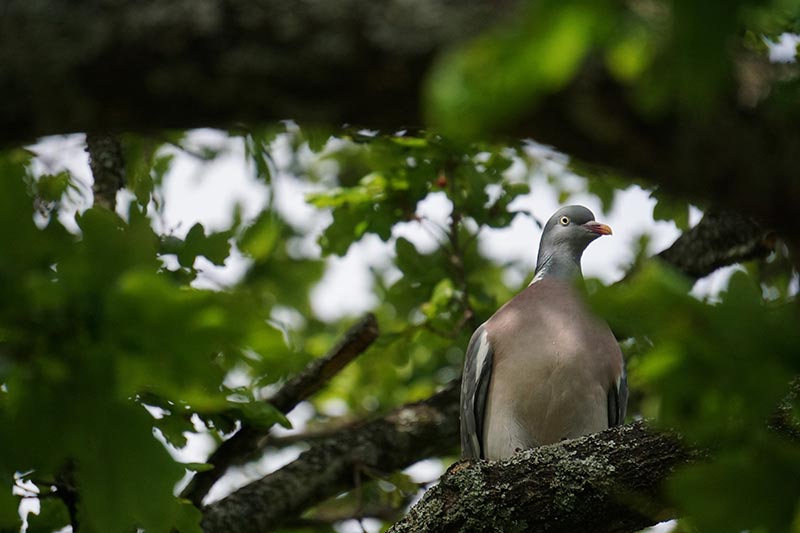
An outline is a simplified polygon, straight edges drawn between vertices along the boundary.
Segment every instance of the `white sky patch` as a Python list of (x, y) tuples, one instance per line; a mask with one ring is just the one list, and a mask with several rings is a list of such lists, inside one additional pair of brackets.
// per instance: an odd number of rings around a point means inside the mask
[(800, 42), (800, 35), (789, 33), (782, 33), (777, 42), (772, 41), (768, 39), (766, 41), (769, 47), (769, 58), (771, 62), (788, 63), (793, 63), (796, 61), (797, 47)]
[(329, 398), (324, 401), (320, 407), (321, 414), (330, 417), (340, 417), (346, 415), (349, 411), (349, 407), (346, 401), (340, 398)]
[(662, 522), (656, 525), (646, 529), (642, 530), (642, 533), (668, 533), (674, 530), (677, 526), (678, 522), (675, 520), (669, 520), (671, 521)]
[(696, 281), (690, 293), (692, 295), (699, 299), (708, 299), (713, 302), (718, 301), (717, 295), (728, 286), (729, 281), (734, 272), (739, 271), (746, 271), (742, 265), (736, 264), (725, 267), (719, 269), (710, 275)]
[[(294, 227), (308, 233), (315, 240), (319, 235), (332, 220), (330, 213), (318, 209), (306, 201), (307, 194), (328, 190), (329, 188), (322, 184), (299, 180), (290, 174), (281, 171), (277, 179), (273, 180), (273, 187), (276, 199), (276, 207), (283, 218)], [(321, 253), (317, 245), (317, 256)]]
[(416, 214), (421, 220), (404, 222), (395, 225), (392, 230), (393, 238), (403, 237), (413, 243), (419, 252), (425, 254), (433, 252), (446, 238), (446, 233), (452, 208), (452, 203), (443, 192), (434, 192), (429, 194), (417, 204)]
[(446, 469), (445, 464), (441, 459), (435, 458), (431, 458), (420, 461), (405, 469), (404, 473), (410, 477), (413, 482), (418, 483), (432, 483), (439, 479)]
[(77, 233), (78, 227), (75, 218), (75, 213), (84, 211), (92, 205), (93, 192), (91, 188), (93, 180), (88, 160), (88, 154), (85, 150), (85, 134), (74, 134), (70, 135), (45, 137), (34, 145), (27, 148), (37, 155), (32, 162), (32, 170), (36, 175), (49, 174), (56, 174), (66, 169), (73, 177), (78, 190), (68, 195), (69, 199), (63, 204), (59, 216), (59, 220), (70, 232)]
[(381, 531), (382, 526), (382, 522), (376, 519), (370, 518), (366, 518), (362, 520), (348, 520), (334, 526), (335, 530), (340, 533), (377, 533)]
[(164, 150), (175, 155), (169, 174), (164, 180), (163, 193), (165, 207), (162, 231), (172, 232), (183, 237), (195, 223), (201, 222), (207, 231), (227, 229), (231, 223), (235, 205), (241, 206), (244, 220), (253, 219), (265, 206), (268, 198), (268, 188), (264, 183), (257, 180), (246, 164), (242, 140), (229, 138), (222, 133), (211, 130), (196, 130), (189, 135), (188, 142), (216, 146), (223, 150), (218, 157), (210, 161), (204, 161), (188, 155), (176, 148), (168, 148)]
[(328, 265), (322, 280), (311, 292), (312, 308), (315, 314), (324, 320), (334, 320), (343, 316), (354, 316), (373, 308), (377, 303), (377, 298), (372, 292), (372, 279), (369, 270), (370, 266), (379, 268), (388, 265), (392, 253), (390, 245), (381, 241), (376, 235), (367, 234), (360, 241), (353, 244), (344, 257), (331, 256), (328, 260)]

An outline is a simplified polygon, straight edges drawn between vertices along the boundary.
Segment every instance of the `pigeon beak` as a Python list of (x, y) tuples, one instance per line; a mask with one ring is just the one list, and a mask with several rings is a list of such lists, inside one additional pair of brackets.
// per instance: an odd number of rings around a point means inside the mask
[(613, 233), (611, 227), (605, 224), (595, 221), (589, 221), (581, 226), (593, 233), (600, 235), (610, 235)]

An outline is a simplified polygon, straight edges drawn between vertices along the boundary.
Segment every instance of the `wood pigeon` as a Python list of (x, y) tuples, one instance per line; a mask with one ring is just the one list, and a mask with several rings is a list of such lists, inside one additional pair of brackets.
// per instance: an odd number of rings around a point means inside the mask
[(470, 459), (499, 459), (509, 457), (517, 451), (581, 436), (623, 423), (628, 395), (624, 363), (619, 345), (607, 324), (595, 316), (587, 306), (577, 285), (582, 282), (581, 257), (586, 247), (599, 236), (612, 234), (611, 227), (596, 221), (592, 212), (583, 206), (565, 206), (554, 213), (543, 228), (534, 278), (529, 286), (503, 306), (474, 332), (467, 349), (461, 389), (461, 438), (463, 457)]

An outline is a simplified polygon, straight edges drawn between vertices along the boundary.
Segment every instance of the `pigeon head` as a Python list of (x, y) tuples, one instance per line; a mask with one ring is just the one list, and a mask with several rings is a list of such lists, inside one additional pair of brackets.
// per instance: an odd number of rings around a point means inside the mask
[(582, 253), (591, 242), (603, 235), (610, 235), (612, 231), (610, 227), (595, 220), (593, 213), (587, 208), (577, 205), (561, 207), (550, 218), (544, 226), (539, 249), (535, 281), (547, 276), (572, 277), (581, 275), (580, 264)]

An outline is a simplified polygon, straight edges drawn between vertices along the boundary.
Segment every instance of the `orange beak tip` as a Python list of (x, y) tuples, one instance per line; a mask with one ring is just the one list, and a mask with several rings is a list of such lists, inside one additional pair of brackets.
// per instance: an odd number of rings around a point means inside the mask
[(590, 231), (599, 235), (612, 235), (613, 233), (611, 227), (605, 224), (596, 221), (592, 221), (583, 225), (586, 229)]

